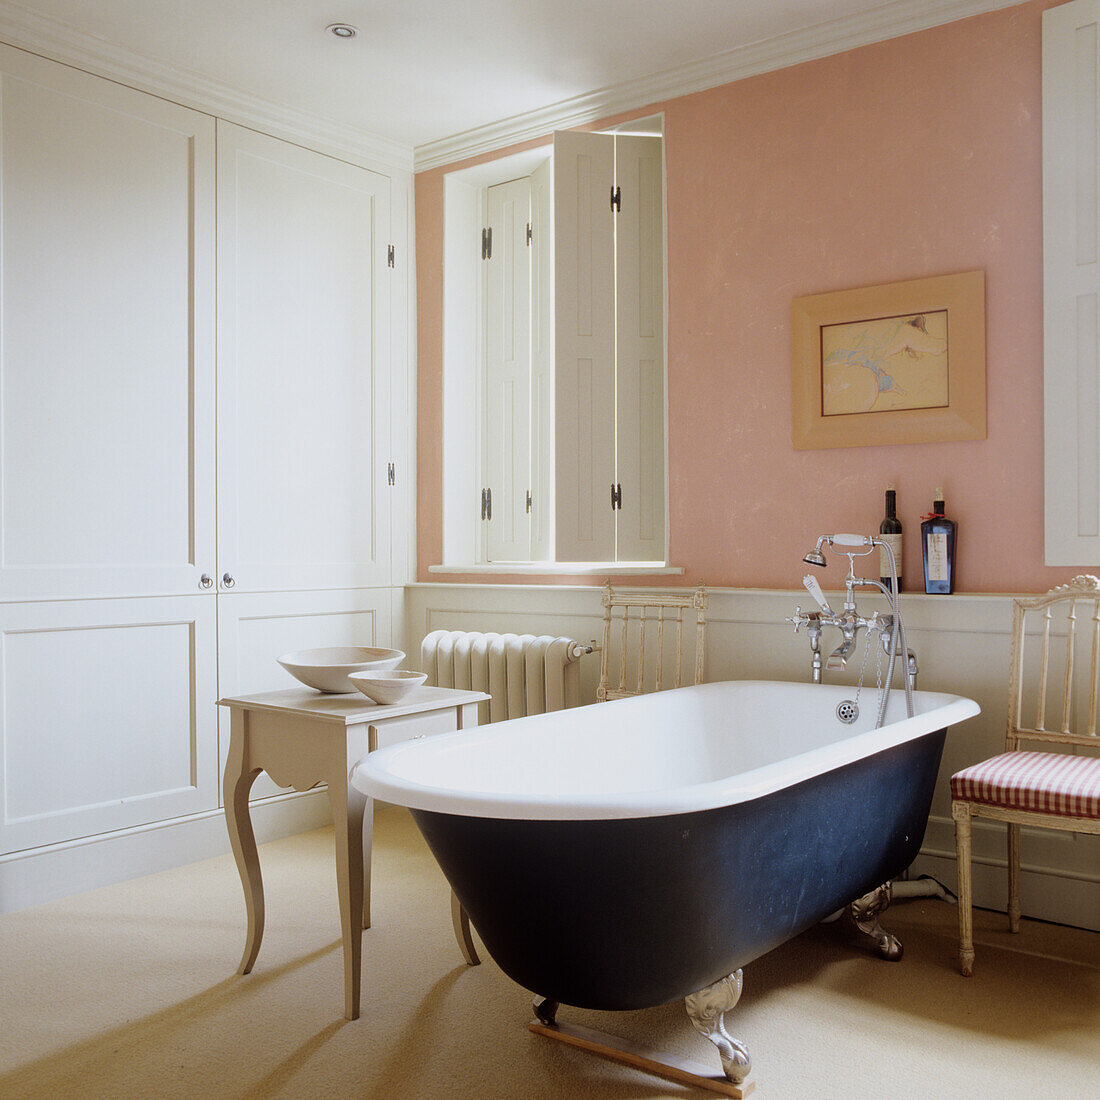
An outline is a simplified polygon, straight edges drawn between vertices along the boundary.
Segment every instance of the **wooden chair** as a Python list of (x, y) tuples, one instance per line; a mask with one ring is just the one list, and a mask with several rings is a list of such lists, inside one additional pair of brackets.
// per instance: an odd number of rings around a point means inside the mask
[[(974, 958), (972, 914), (971, 822), (976, 816), (1008, 823), (1009, 930), (1020, 930), (1020, 826), (1027, 825), (1100, 835), (1100, 757), (1078, 754), (1076, 750), (1100, 749), (1096, 726), (1098, 687), (1100, 683), (1100, 578), (1082, 575), (1042, 596), (1015, 599), (1006, 745), (1004, 753), (956, 773), (951, 779), (952, 813), (955, 822), (958, 869), (960, 968), (964, 976), (971, 975)], [(1030, 671), (1037, 664), (1037, 690), (1028, 697), (1028, 713), (1034, 703), (1035, 725), (1024, 726), (1025, 647), (1030, 611), (1041, 620), (1039, 658), (1026, 666)], [(1075, 685), (1075, 649), (1089, 650), (1089, 680)], [(1060, 687), (1062, 719), (1055, 730), (1046, 728), (1048, 688), (1055, 706)], [(1077, 641), (1078, 606), (1088, 615), (1090, 640)], [(1053, 681), (1051, 659), (1052, 639), (1060, 650), (1064, 627), (1064, 656), (1059, 670), (1056, 656)], [(1020, 749), (1021, 741), (1042, 746), (1039, 750)], [(1058, 625), (1051, 627), (1057, 613)]]
[[(685, 609), (695, 609), (695, 657), (693, 683), (698, 684), (703, 681), (708, 594), (702, 583), (694, 592), (684, 595), (626, 594), (614, 591), (608, 581), (602, 599), (604, 614), (600, 680), (597, 690), (597, 701), (622, 698), (664, 688), (683, 686), (682, 665)], [(619, 635), (619, 673), (617, 685), (612, 687), (609, 674), (611, 641), (616, 608), (621, 610), (621, 618), (613, 631)], [(666, 620), (674, 627), (674, 636), (667, 640), (672, 643), (673, 683), (665, 683)], [(647, 687), (646, 667), (647, 625), (654, 628), (651, 687)], [(628, 662), (632, 657), (638, 662), (636, 675), (627, 676)], [(632, 618), (631, 611), (637, 610), (637, 616)]]

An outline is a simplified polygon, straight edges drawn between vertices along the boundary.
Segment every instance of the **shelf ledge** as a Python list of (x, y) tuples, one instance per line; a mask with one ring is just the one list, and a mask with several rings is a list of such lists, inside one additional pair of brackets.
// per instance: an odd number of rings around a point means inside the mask
[(579, 575), (683, 575), (686, 569), (660, 563), (631, 562), (623, 563), (579, 563), (535, 562), (531, 563), (499, 563), (456, 565), (432, 565), (428, 567), (428, 573), (441, 574), (526, 575), (549, 575), (556, 574)]

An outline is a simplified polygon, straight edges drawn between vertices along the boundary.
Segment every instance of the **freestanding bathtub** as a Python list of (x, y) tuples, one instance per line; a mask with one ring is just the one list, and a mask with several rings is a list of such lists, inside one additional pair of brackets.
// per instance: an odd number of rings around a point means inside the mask
[(408, 807), (491, 956), (513, 980), (552, 1003), (623, 1011), (655, 1006), (706, 988), (904, 871), (921, 847), (947, 726), (978, 713), (977, 703), (957, 696), (915, 691), (913, 718), (906, 718), (904, 693), (892, 692), (884, 726), (874, 730), (878, 693), (865, 692), (863, 712), (853, 726), (841, 723), (835, 709), (854, 689), (784, 682), (734, 681), (696, 686), (510, 721), (398, 744), (366, 757), (353, 772), (353, 785), (369, 795)]

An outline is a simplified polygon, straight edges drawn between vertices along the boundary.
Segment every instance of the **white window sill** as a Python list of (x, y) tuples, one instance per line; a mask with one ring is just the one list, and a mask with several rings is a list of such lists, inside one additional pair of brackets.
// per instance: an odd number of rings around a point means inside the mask
[(445, 574), (534, 575), (564, 574), (573, 575), (681, 575), (685, 572), (684, 568), (657, 563), (632, 562), (624, 563), (577, 563), (537, 562), (533, 563), (500, 563), (457, 565), (433, 565), (428, 567), (428, 573)]

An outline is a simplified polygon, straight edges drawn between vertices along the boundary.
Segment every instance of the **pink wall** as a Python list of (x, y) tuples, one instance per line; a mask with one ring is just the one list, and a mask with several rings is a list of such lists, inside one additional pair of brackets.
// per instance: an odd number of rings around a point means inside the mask
[[(1086, 569), (1047, 569), (1043, 563), (1041, 104), (1041, 13), (1053, 0), (1028, 3), (655, 105), (665, 115), (668, 203), (670, 494), (670, 560), (687, 572), (669, 582), (786, 589), (799, 585), (802, 557), (822, 531), (878, 529), (885, 483), (895, 482), (906, 539), (903, 572), (909, 589), (920, 590), (919, 523), (937, 485), (944, 486), (949, 514), (960, 523), (957, 589), (977, 592), (1042, 591)], [(987, 439), (979, 442), (794, 451), (791, 441), (791, 301), (795, 296), (978, 268), (987, 274)], [(416, 176), (418, 295), (418, 557), (420, 580), (439, 580), (426, 569), (441, 559), (442, 168)]]

